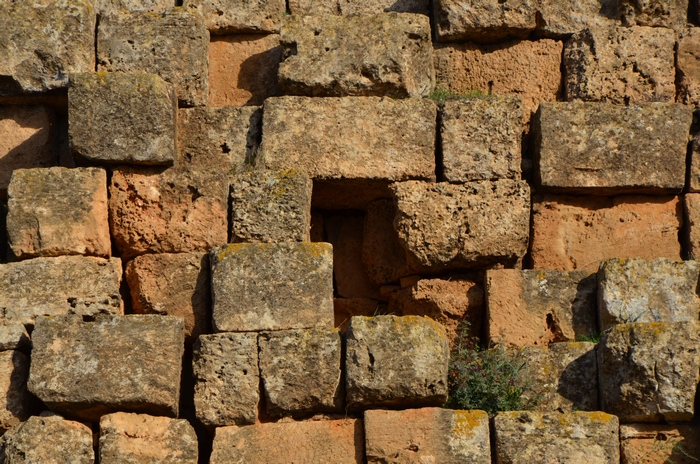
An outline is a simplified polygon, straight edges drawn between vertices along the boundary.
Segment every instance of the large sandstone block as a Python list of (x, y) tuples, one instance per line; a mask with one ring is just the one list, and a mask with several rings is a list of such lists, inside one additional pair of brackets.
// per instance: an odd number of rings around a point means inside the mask
[(174, 9), (162, 14), (154, 14), (142, 12), (118, 12), (101, 18), (97, 34), (97, 71), (120, 72), (140, 71), (154, 73), (173, 85), (180, 105), (187, 106), (201, 106), (206, 104), (208, 95), (208, 54), (209, 34), (202, 18), (183, 9)]
[(678, 102), (697, 107), (700, 106), (700, 52), (700, 28), (694, 27), (689, 30), (688, 34), (679, 39), (676, 58)]
[(672, 28), (679, 32), (687, 27), (689, 7), (689, 0), (658, 0), (641, 2), (634, 0), (619, 0), (619, 13), (623, 26), (648, 26)]
[(612, 27), (618, 24), (618, 0), (578, 0), (574, 2), (563, 2), (559, 0), (538, 0), (538, 9), (539, 15), (537, 29), (538, 34), (547, 37), (567, 38), (571, 35), (591, 27)]
[(488, 414), (483, 411), (466, 411), (435, 408), (423, 408), (402, 411), (380, 410), (368, 410), (364, 412), (365, 444), (368, 463), (402, 462), (433, 462), (437, 463), (466, 462), (477, 464), (491, 464)]
[(487, 42), (500, 40), (511, 37), (525, 38), (536, 28), (537, 1), (533, 0), (518, 0), (508, 3), (495, 0), (480, 0), (468, 2), (461, 0), (438, 0), (433, 3), (433, 13), (435, 17), (437, 40), (441, 42), (454, 41)]
[(184, 326), (182, 319), (170, 316), (143, 315), (113, 316), (100, 315), (86, 320), (76, 315), (37, 318), (32, 337), (33, 348), (28, 384), (28, 389), (54, 411), (89, 421), (96, 421), (101, 415), (119, 410), (128, 410), (163, 415), (178, 415), (182, 359), (184, 348)]
[(312, 96), (372, 96), (415, 97), (428, 95), (434, 87), (434, 74), (429, 17), (422, 15), (392, 13), (390, 14), (337, 16), (333, 15), (301, 16), (291, 16), (283, 22), (280, 39), (285, 51), (285, 58), (279, 68), (280, 85), (285, 93)]
[(618, 464), (620, 457), (618, 429), (619, 423), (617, 417), (599, 412), (577, 412), (566, 414), (517, 411), (499, 413), (494, 419), (493, 424), (496, 444), (496, 462), (506, 462), (514, 464), (526, 464), (534, 462), (583, 462), (599, 464)]
[(490, 342), (512, 346), (547, 345), (554, 342), (573, 341), (582, 337), (591, 337), (598, 333), (596, 321), (596, 308), (597, 282), (596, 275), (589, 271), (523, 270), (500, 269), (502, 270), (487, 270), (485, 279), (486, 301), (488, 318), (487, 331)]
[(533, 230), (530, 252), (534, 269), (583, 270), (595, 271), (602, 260), (614, 257), (651, 259), (663, 257), (680, 261), (681, 250), (678, 238), (678, 233), (682, 223), (681, 206), (678, 197), (624, 196), (602, 198), (554, 196), (547, 196), (535, 200), (533, 206)]
[(364, 233), (363, 238), (362, 261), (366, 272), (371, 281), (381, 285), (396, 282), (403, 276), (410, 274), (406, 253), (402, 247), (393, 225), (393, 221), (396, 214), (396, 207), (392, 200), (382, 199), (369, 203), (364, 220)]
[(8, 190), (8, 209), (7, 222), (8, 240), (11, 250), (17, 258), (22, 259), (43, 256), (73, 255), (77, 254), (108, 257), (112, 254), (108, 223), (107, 198), (107, 177), (104, 169), (94, 168), (77, 168), (73, 169), (54, 167), (47, 168), (21, 169), (14, 171)]
[(391, 186), (397, 208), (394, 224), (401, 244), (408, 254), (409, 264), (415, 268), (436, 271), (452, 267), (482, 267), (497, 263), (514, 264), (525, 254), (529, 238), (530, 190), (526, 182), (513, 180), (500, 180), (492, 182), (483, 181), (457, 185), (441, 183), (436, 184), (414, 181), (396, 183)]
[(0, 432), (3, 433), (12, 427), (28, 419), (30, 415), (32, 406), (30, 396), (27, 391), (26, 383), (29, 371), (30, 358), (21, 352), (12, 350), (0, 352)]
[(544, 103), (540, 105), (535, 126), (535, 156), (537, 160), (537, 180), (543, 189), (590, 194), (649, 193), (678, 193), (684, 188), (688, 137), (693, 117), (691, 107), (673, 103), (655, 103), (632, 106), (622, 106), (605, 103), (586, 103), (577, 101), (572, 103)]
[(362, 0), (289, 0), (288, 4), (291, 14), (296, 15), (309, 15), (332, 14), (346, 15), (359, 14), (376, 14), (393, 11), (407, 13), (417, 13), (427, 15), (429, 14), (429, 2), (426, 0), (376, 0), (372, 1)]
[(314, 181), (314, 201), (317, 207), (325, 209), (344, 209), (361, 208), (369, 202), (389, 195), (388, 183), (411, 179), (435, 180), (435, 138), (437, 109), (433, 102), (426, 99), (396, 99), (375, 97), (333, 98), (281, 97), (267, 99), (264, 104), (262, 158), (269, 169), (304, 169)]
[(0, 50), (0, 95), (9, 95), (24, 93), (44, 92), (67, 87), (69, 73), (94, 71), (95, 55), (95, 38), (96, 16), (91, 4), (83, 0), (62, 0), (48, 1), (44, 0), (36, 2), (3, 2), (0, 6), (0, 42), (3, 46)]
[(700, 428), (690, 425), (628, 424), (620, 426), (621, 464), (628, 464), (642, 463), (655, 464), (672, 463), (683, 464), (693, 464), (700, 456)]
[(360, 464), (364, 462), (363, 427), (361, 419), (339, 419), (296, 422), (263, 423), (241, 427), (236, 426), (216, 428), (210, 464), (225, 464), (235, 462), (243, 462), (253, 464), (262, 464), (287, 462), (302, 463), (310, 462), (348, 464)]
[(69, 87), (69, 135), (71, 150), (74, 156), (95, 163), (152, 164), (172, 164), (176, 154), (176, 130), (177, 100), (172, 86), (155, 74), (134, 72), (130, 73), (81, 73), (72, 75)]
[(183, 7), (202, 16), (208, 30), (213, 34), (254, 33), (279, 32), (281, 19), (286, 13), (286, 0), (258, 0), (241, 2), (237, 0), (184, 0)]
[(615, 325), (604, 334), (598, 347), (599, 388), (601, 409), (619, 417), (621, 422), (689, 421), (693, 417), (695, 396), (700, 377), (700, 356), (697, 348), (700, 341), (697, 324), (692, 322), (655, 322), (651, 323), (635, 323)]

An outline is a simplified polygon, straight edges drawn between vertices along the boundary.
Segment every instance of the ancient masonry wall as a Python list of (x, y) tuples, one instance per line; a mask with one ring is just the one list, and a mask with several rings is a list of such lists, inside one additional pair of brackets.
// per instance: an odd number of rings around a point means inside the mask
[[(696, 0), (183, 0), (0, 0), (0, 309), (0, 462), (53, 463), (539, 463), (691, 463), (700, 459), (698, 384), (700, 380), (699, 284), (700, 226), (700, 134), (693, 119), (700, 97), (700, 7)], [(506, 345), (521, 357), (538, 398), (533, 410), (495, 413), (440, 408), (447, 401), (450, 354), (457, 341), (473, 336), (484, 346)]]

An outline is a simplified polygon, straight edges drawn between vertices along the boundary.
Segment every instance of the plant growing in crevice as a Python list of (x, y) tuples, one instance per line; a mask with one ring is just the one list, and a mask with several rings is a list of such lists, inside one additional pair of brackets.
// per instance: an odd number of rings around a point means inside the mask
[(442, 86), (438, 86), (426, 97), (436, 102), (438, 105), (443, 106), (445, 102), (455, 100), (462, 100), (472, 98), (489, 98), (493, 95), (484, 92), (478, 89), (474, 89), (464, 93), (455, 92), (447, 89)]

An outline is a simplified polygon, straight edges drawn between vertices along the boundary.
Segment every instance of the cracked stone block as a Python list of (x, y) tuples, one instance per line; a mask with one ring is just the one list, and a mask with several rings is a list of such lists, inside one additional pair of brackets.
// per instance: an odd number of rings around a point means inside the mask
[(270, 33), (279, 32), (282, 19), (286, 14), (286, 0), (255, 0), (242, 2), (238, 0), (184, 0), (183, 7), (203, 17), (207, 29), (213, 34), (221, 35), (247, 33)]
[(628, 464), (643, 463), (654, 464), (672, 463), (683, 464), (692, 464), (700, 454), (700, 428), (693, 425), (628, 424), (620, 426), (621, 454), (621, 464)]
[(536, 27), (537, 4), (535, 0), (517, 0), (509, 2), (503, 2), (499, 0), (478, 0), (467, 2), (460, 0), (435, 0), (433, 4), (433, 14), (435, 18), (437, 41), (442, 42), (493, 42), (513, 37), (522, 38), (527, 37)]
[(30, 358), (21, 352), (12, 350), (0, 352), (0, 433), (3, 433), (12, 427), (27, 420), (31, 414), (32, 401), (27, 390), (27, 379), (29, 372)]

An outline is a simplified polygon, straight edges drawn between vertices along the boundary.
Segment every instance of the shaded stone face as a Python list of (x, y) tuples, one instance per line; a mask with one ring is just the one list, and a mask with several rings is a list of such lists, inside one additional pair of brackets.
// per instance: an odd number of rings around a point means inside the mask
[(686, 28), (688, 21), (687, 14), (689, 10), (689, 0), (655, 0), (643, 2), (639, 2), (634, 0), (619, 0), (619, 13), (623, 25), (628, 26), (636, 25), (641, 26), (664, 27), (674, 29), (679, 32)]
[(4, 432), (21, 422), (25, 421), (29, 418), (31, 411), (31, 399), (26, 387), (30, 361), (29, 357), (18, 351), (11, 350), (0, 352), (0, 432)]
[(241, 2), (237, 0), (184, 0), (183, 7), (202, 16), (207, 28), (212, 34), (253, 33), (279, 32), (281, 21), (286, 12), (286, 0), (258, 0)]
[[(697, 107), (700, 106), (700, 51), (700, 32), (695, 28), (691, 28), (688, 34), (678, 41), (678, 48), (676, 56), (678, 97), (678, 102)], [(695, 177), (697, 180), (697, 173)]]
[(408, 267), (406, 252), (402, 247), (397, 234), (393, 226), (393, 221), (396, 214), (396, 207), (393, 201), (388, 199), (374, 201), (368, 205), (364, 220), (364, 228), (362, 258), (365, 271), (372, 282), (379, 284), (386, 284), (398, 281), (402, 277), (412, 272)]
[(30, 339), (26, 329), (20, 321), (15, 321), (3, 318), (4, 319), (0, 319), (0, 351), (13, 350), (23, 350), (30, 347)]
[(458, 41), (475, 41), (492, 42), (511, 37), (525, 37), (536, 28), (537, 3), (533, 0), (518, 0), (506, 3), (495, 0), (478, 0), (467, 3), (460, 0), (438, 0), (434, 2), (433, 7), (437, 30), (437, 38), (439, 42)]
[(684, 196), (683, 200), (684, 216), (687, 226), (682, 238), (685, 248), (688, 252), (690, 257), (693, 259), (700, 257), (700, 194), (689, 193)]
[(700, 430), (697, 426), (689, 425), (630, 424), (620, 426), (621, 452), (621, 462), (625, 464), (632, 464), (638, 462), (663, 463), (675, 462), (679, 464), (690, 464), (695, 461), (700, 454)]

